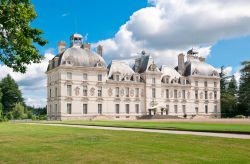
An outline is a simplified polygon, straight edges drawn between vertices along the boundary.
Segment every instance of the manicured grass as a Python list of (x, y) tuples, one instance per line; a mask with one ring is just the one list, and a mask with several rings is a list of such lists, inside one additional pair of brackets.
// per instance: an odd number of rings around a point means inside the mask
[[(231, 124), (213, 123), (209, 123), (189, 122), (151, 122), (131, 121), (63, 121), (61, 122), (55, 122), (56, 123), (71, 124), (88, 125), (105, 126), (124, 127), (143, 128), (158, 129), (162, 129), (181, 130), (202, 131), (209, 131), (222, 132), (249, 133), (250, 135), (250, 124)], [(54, 122), (49, 122), (49, 123), (53, 123)]]
[(134, 163), (138, 164), (143, 163), (226, 163), (248, 163), (250, 160), (250, 140), (232, 139), (186, 135), (179, 135), (151, 133), (120, 131), (102, 130), (87, 129), (68, 127), (57, 127), (41, 125), (32, 125), (18, 124), (2, 123), (0, 126), (0, 163), (75, 163), (130, 163)]

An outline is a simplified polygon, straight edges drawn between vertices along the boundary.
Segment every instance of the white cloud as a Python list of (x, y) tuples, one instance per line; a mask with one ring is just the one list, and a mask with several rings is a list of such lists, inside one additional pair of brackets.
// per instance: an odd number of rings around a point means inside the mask
[(153, 52), (152, 56), (157, 56), (160, 64), (166, 64), (175, 65), (177, 60), (176, 58), (179, 52), (185, 52), (192, 47), (196, 47), (200, 48), (200, 54), (205, 57), (209, 55), (211, 47), (217, 42), (222, 39), (226, 39), (250, 34), (250, 11), (249, 13), (250, 4), (250, 0), (241, 0), (237, 1), (233, 0), (166, 0), (148, 0), (148, 3), (156, 5), (141, 9), (135, 12), (125, 24), (121, 26), (119, 30), (114, 37), (98, 42), (98, 44), (104, 45), (104, 54), (108, 60), (113, 59), (134, 57), (135, 53), (143, 49), (149, 52)]
[(68, 13), (64, 13), (60, 16), (65, 17), (69, 15), (71, 14), (67, 12)]
[(53, 50), (52, 49), (48, 50), (47, 50), (44, 56), (46, 58), (40, 63), (34, 63), (30, 65), (27, 66), (27, 72), (24, 74), (13, 72), (12, 69), (4, 65), (0, 65), (0, 80), (8, 75), (6, 74), (10, 74), (13, 79), (17, 82), (23, 94), (23, 96), (27, 105), (38, 107), (44, 107), (46, 104), (46, 98), (45, 100), (46, 94), (46, 77), (45, 72), (47, 68), (48, 62), (55, 56), (52, 54)]

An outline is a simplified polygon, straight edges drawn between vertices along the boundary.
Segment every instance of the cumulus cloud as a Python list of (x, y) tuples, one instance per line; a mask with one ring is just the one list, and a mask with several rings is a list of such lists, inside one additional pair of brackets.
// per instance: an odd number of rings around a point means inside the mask
[(134, 57), (138, 51), (145, 50), (152, 53), (152, 56), (158, 57), (158, 64), (166, 64), (175, 65), (177, 62), (177, 56), (179, 52), (184, 52), (193, 47), (198, 48), (201, 55), (205, 57), (209, 55), (211, 47), (218, 41), (222, 39), (226, 39), (250, 34), (250, 11), (249, 13), (250, 4), (250, 0), (241, 0), (237, 1), (233, 0), (181, 0), (148, 0), (149, 3), (154, 5), (136, 11), (125, 24), (121, 26), (119, 30), (114, 37), (96, 43), (104, 45), (104, 54), (108, 60), (122, 58), (122, 59)]
[(0, 80), (8, 75), (6, 74), (10, 74), (14, 80), (18, 83), (19, 87), (21, 90), (25, 99), (26, 104), (31, 106), (40, 107), (44, 107), (46, 104), (46, 77), (45, 72), (47, 68), (48, 62), (54, 57), (53, 53), (53, 49), (45, 51), (44, 60), (43, 59), (41, 63), (34, 63), (30, 65), (27, 66), (27, 72), (24, 74), (13, 72), (12, 69), (4, 65), (0, 65)]

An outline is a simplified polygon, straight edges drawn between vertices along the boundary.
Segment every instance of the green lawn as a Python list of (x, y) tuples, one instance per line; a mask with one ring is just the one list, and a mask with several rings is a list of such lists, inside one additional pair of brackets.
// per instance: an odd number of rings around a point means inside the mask
[(228, 132), (236, 132), (249, 133), (250, 135), (250, 124), (232, 124), (212, 123), (208, 123), (188, 122), (151, 122), (131, 121), (63, 121), (61, 122), (48, 122), (51, 123), (60, 123), (69, 124), (90, 125), (106, 126), (123, 127), (128, 127), (141, 128), (162, 129), (184, 130), (203, 131), (207, 131)]
[(56, 127), (41, 125), (31, 125), (7, 123), (0, 123), (0, 163), (75, 163), (130, 163), (138, 164), (143, 163), (217, 163), (249, 163), (250, 159), (250, 140), (232, 139), (184, 135), (179, 135), (151, 133), (120, 131), (100, 130), (87, 129), (68, 127)]

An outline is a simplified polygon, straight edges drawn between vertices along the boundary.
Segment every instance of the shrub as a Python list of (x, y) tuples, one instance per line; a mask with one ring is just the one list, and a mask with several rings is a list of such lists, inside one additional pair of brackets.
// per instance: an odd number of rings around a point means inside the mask
[(21, 103), (17, 103), (14, 108), (13, 112), (13, 116), (15, 119), (22, 118), (22, 116), (24, 113), (24, 107)]
[(8, 112), (6, 116), (6, 117), (8, 120), (12, 120), (14, 117), (13, 118), (13, 113), (12, 112)]
[(37, 120), (37, 116), (36, 115), (32, 115), (31, 119), (33, 120)]
[(27, 117), (28, 119), (32, 119), (32, 112), (31, 111), (27, 111)]
[(246, 116), (242, 115), (236, 115), (235, 118), (246, 118)]

